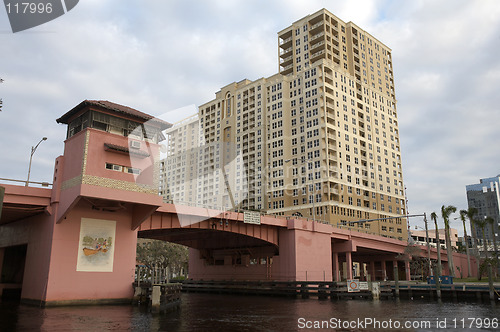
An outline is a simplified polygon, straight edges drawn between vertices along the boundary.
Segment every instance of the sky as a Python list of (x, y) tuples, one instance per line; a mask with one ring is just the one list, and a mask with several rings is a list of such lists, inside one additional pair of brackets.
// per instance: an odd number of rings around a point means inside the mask
[[(5, 10), (0, 7), (0, 78), (5, 80), (0, 86), (3, 107), (0, 113), (0, 178), (26, 180), (31, 147), (43, 137), (49, 138), (40, 144), (33, 158), (31, 181), (51, 181), (55, 158), (62, 154), (66, 127), (54, 121), (85, 99), (108, 100), (175, 122), (196, 111), (197, 106), (212, 100), (219, 89), (232, 82), (271, 76), (278, 72), (278, 32), (305, 16), (325, 8), (344, 21), (352, 21), (392, 49), (404, 177), (410, 214), (439, 212), (442, 205), (455, 205), (458, 210), (468, 208), (464, 186), (500, 174), (500, 105), (500, 0), (351, 0), (347, 1), (295, 0), (251, 1), (227, 0), (178, 0), (158, 1), (82, 0), (74, 9), (53, 21), (22, 32), (12, 33)], [(410, 225), (424, 226), (421, 219), (414, 219)], [(452, 227), (462, 229), (461, 221), (452, 221)]]

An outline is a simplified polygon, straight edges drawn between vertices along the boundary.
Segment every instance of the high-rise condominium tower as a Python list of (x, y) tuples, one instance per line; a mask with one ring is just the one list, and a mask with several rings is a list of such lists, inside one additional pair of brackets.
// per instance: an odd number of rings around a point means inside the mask
[[(407, 239), (405, 202), (391, 49), (351, 22), (347, 24), (326, 10), (322, 9), (297, 21), (278, 33), (279, 73), (268, 78), (262, 78), (255, 81), (245, 80), (227, 85), (217, 92), (215, 99), (199, 107), (201, 141), (209, 145), (218, 142), (215, 154), (202, 156), (203, 162), (198, 164), (198, 178), (203, 174), (213, 174), (208, 178), (202, 177), (201, 185), (197, 189), (201, 204), (217, 203), (226, 208), (258, 210), (281, 215), (297, 215), (400, 239)], [(397, 218), (360, 224), (352, 222), (364, 219), (377, 219), (386, 217)], [(240, 158), (240, 163), (230, 171), (225, 165), (235, 158)]]
[(500, 230), (500, 174), (495, 177), (480, 179), (480, 183), (466, 186), (466, 191), (468, 203), (468, 208), (477, 208), (477, 213), (474, 218), (477, 220), (483, 220), (488, 217), (493, 218), (493, 224), (485, 224), (484, 233), (485, 239), (483, 239), (483, 230), (472, 222), (470, 225), (472, 232), (472, 236), (481, 244), (486, 241), (485, 246), (480, 249), (484, 252), (484, 248), (493, 251), (494, 247), (493, 240), (497, 241), (497, 248), (500, 241), (498, 236), (493, 237), (493, 233), (498, 234)]

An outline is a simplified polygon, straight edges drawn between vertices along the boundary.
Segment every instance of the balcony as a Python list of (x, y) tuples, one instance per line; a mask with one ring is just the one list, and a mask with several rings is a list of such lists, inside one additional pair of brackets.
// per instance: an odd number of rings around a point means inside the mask
[[(334, 187), (330, 187), (332, 186), (328, 187), (330, 188), (330, 193), (334, 195), (339, 195), (339, 191), (338, 188)], [(330, 183), (331, 182), (333, 182), (336, 180), (333, 178), (329, 178)]]
[(289, 57), (282, 59), (281, 58), (280, 65), (283, 66), (287, 66), (291, 64), (293, 60), (293, 56), (289, 56)]
[(293, 69), (293, 64), (286, 66), (281, 69), (280, 72), (281, 74), (286, 75), (292, 73)]
[(315, 53), (312, 53), (310, 57), (312, 63), (320, 59), (325, 57), (325, 51), (323, 50), (321, 50)]
[(324, 23), (324, 21), (321, 21), (311, 26), (310, 29), (311, 34), (317, 33), (318, 31), (323, 29)]
[(310, 43), (312, 44), (314, 41), (320, 39), (318, 38), (323, 38), (325, 34), (324, 32), (321, 32), (315, 35), (310, 38)]
[(329, 115), (327, 115), (327, 123), (333, 126), (335, 126), (335, 118), (334, 120), (333, 116)]
[(329, 145), (330, 144), (336, 145), (336, 139), (335, 135), (331, 134), (328, 134), (327, 136), (329, 141)]
[(280, 47), (284, 49), (289, 48), (292, 44), (292, 37), (287, 37), (289, 38), (283, 39), (280, 41)]
[(280, 52), (280, 56), (281, 58), (285, 58), (291, 55), (292, 49), (292, 47), (290, 47), (286, 49), (281, 49)]
[(319, 43), (311, 44), (310, 49), (311, 52), (313, 52), (320, 48), (321, 47), (325, 45), (325, 44), (324, 40), (320, 41)]

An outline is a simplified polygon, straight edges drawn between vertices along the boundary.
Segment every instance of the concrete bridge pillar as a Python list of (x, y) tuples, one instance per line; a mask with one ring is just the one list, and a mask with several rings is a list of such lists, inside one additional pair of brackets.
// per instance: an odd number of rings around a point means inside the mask
[(333, 280), (336, 281), (340, 281), (340, 275), (339, 262), (338, 253), (334, 253), (336, 252), (332, 253), (332, 258), (333, 270), (332, 268), (333, 276)]
[[(399, 277), (398, 275), (398, 277), (401, 278), (400, 274), (399, 273), (399, 269), (398, 262), (397, 260), (393, 260), (393, 270), (396, 269), (397, 269)], [(393, 279), (395, 279), (395, 277), (397, 276), (393, 275)]]
[(386, 265), (386, 261), (384, 260), (381, 261), (382, 276), (382, 280), (387, 280), (387, 274)]
[(375, 262), (376, 261), (371, 260), (369, 263), (370, 269), (371, 280), (374, 281), (376, 280)]
[(405, 261), (405, 270), (406, 280), (409, 281), (411, 280), (411, 272), (410, 267), (410, 263), (407, 259), (407, 261)]
[(353, 278), (352, 263), (352, 256), (351, 252), (346, 252), (346, 265), (347, 279), (351, 279)]
[(320, 281), (332, 281), (332, 265), (331, 229), (329, 225), (303, 220), (288, 220), (286, 229), (280, 230), (279, 237), (279, 246), (280, 250), (279, 255), (273, 258), (273, 279), (279, 279), (303, 281), (309, 280)]

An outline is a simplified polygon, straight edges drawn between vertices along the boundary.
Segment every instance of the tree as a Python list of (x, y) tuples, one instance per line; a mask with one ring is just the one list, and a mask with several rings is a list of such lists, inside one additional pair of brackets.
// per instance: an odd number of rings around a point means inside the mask
[(440, 249), (440, 243), (438, 227), (437, 220), (437, 214), (434, 212), (432, 212), (430, 218), (434, 221), (435, 225), (435, 230), (437, 245), (437, 253), (438, 263), (437, 267), (438, 269), (436, 278), (440, 278), (438, 277), (441, 276), (442, 272), (441, 258)]
[(460, 217), (462, 221), (463, 224), (464, 234), (465, 243), (468, 267), (468, 277), (471, 277), (471, 269), (470, 254), (469, 249), (467, 232), (465, 220), (468, 215), (468, 211), (464, 210), (460, 210)]
[(480, 255), (478, 247), (478, 244), (477, 233), (473, 228), (475, 225), (475, 221), (474, 216), (478, 213), (477, 209), (473, 207), (469, 207), (467, 211), (466, 212), (467, 218), (469, 219), (471, 227), (471, 233), (474, 244), (476, 256), (477, 271), (478, 275), (478, 279), (482, 278), (481, 277), (480, 270)]
[(137, 261), (144, 265), (149, 269), (154, 269), (154, 267), (161, 268), (169, 267), (171, 272), (179, 274), (187, 269), (188, 261), (188, 251), (187, 247), (180, 245), (158, 240), (148, 240), (147, 242), (137, 245), (137, 255), (136, 257)]
[(448, 264), (451, 277), (455, 277), (455, 274), (453, 260), (453, 253), (451, 243), (450, 233), (449, 218), (452, 213), (456, 212), (456, 207), (450, 205), (446, 207), (443, 205), (441, 208), (441, 214), (444, 221), (445, 227), (445, 233), (446, 247), (448, 259)]
[(489, 261), (488, 250), (486, 241), (485, 228), (487, 224), (487, 223), (486, 219), (475, 219), (474, 221), (474, 225), (482, 230), (482, 240), (483, 250), (485, 254), (485, 259), (483, 263), (481, 264), (479, 272), (479, 279), (481, 279), (482, 273), (487, 265)]
[(486, 219), (476, 219), (475, 218), (474, 223), (477, 227), (481, 229), (482, 233), (482, 238), (483, 250), (485, 253), (485, 258), (488, 259), (488, 253), (486, 241), (485, 228), (487, 224), (487, 223)]
[(494, 218), (488, 216), (488, 217), (485, 218), (485, 220), (491, 227), (493, 240), (494, 250), (494, 258), (497, 259), (498, 259), (498, 251), (496, 241), (495, 226), (495, 222)]
[(491, 260), (491, 264), (494, 268), (494, 273), (495, 277), (496, 277), (498, 269), (498, 251), (496, 242), (495, 223), (495, 219), (489, 216), (485, 218), (485, 220), (489, 225), (490, 223), (492, 233), (494, 250), (494, 256)]
[(424, 280), (425, 271), (428, 266), (426, 258), (422, 256), (422, 251), (420, 247), (413, 244), (408, 244), (405, 248), (404, 252), (397, 255), (397, 257), (409, 262), (410, 267), (410, 275), (414, 275), (411, 272), (412, 271), (421, 275), (422, 280)]

